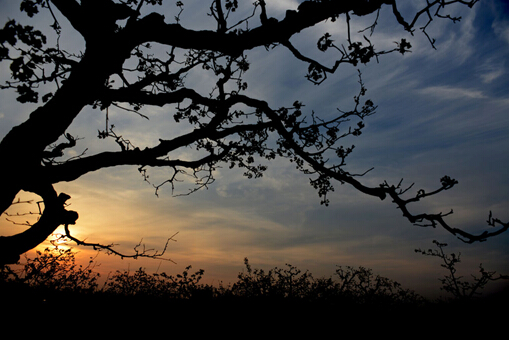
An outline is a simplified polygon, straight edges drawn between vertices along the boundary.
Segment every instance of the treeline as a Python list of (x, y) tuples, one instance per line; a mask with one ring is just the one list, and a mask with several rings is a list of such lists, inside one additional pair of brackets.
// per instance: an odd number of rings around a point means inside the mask
[(426, 255), (437, 256), (443, 261), (442, 266), (449, 271), (442, 281), (442, 289), (455, 299), (447, 301), (430, 301), (390, 279), (373, 273), (372, 269), (338, 266), (331, 277), (315, 278), (310, 272), (301, 270), (288, 264), (284, 267), (265, 270), (252, 268), (247, 258), (244, 262), (245, 268), (239, 275), (236, 282), (225, 285), (221, 284), (214, 286), (201, 283), (205, 270), (193, 271), (190, 265), (179, 275), (169, 275), (165, 273), (148, 273), (143, 268), (133, 271), (116, 271), (100, 282), (100, 274), (95, 271), (95, 263), (92, 258), (88, 264), (77, 264), (74, 251), (70, 249), (55, 248), (37, 252), (36, 256), (16, 265), (0, 267), (0, 303), (3, 309), (44, 308), (60, 308), (64, 305), (79, 306), (80, 310), (109, 311), (112, 307), (116, 311), (149, 310), (158, 315), (186, 315), (182, 310), (205, 313), (209, 311), (208, 317), (219, 317), (220, 312), (238, 318), (245, 313), (252, 315), (255, 311), (264, 310), (266, 314), (276, 315), (283, 314), (297, 316), (303, 313), (309, 317), (316, 319), (332, 318), (355, 319), (361, 314), (363, 319), (370, 318), (384, 319), (396, 315), (400, 317), (441, 313), (451, 313), (443, 306), (465, 306), (465, 301), (471, 301), (489, 281), (508, 278), (485, 270), (481, 266), (480, 277), (474, 276), (470, 283), (457, 276), (455, 266), (459, 261), (459, 255), (447, 255), (442, 249), (447, 245), (436, 242), (437, 250), (415, 250)]
[(104, 283), (100, 283), (100, 274), (96, 271), (93, 259), (86, 265), (76, 264), (75, 253), (72, 249), (47, 248), (42, 252), (37, 250), (35, 258), (27, 258), (24, 263), (11, 266), (3, 266), (0, 278), (4, 287), (21, 287), (42, 293), (57, 292), (87, 295), (100, 294), (107, 296), (135, 297), (182, 300), (231, 299), (242, 299), (276, 301), (290, 300), (311, 302), (340, 300), (359, 303), (408, 304), (420, 303), (425, 300), (413, 291), (402, 288), (399, 283), (379, 275), (375, 275), (371, 269), (339, 266), (331, 278), (314, 278), (310, 272), (301, 270), (289, 264), (284, 268), (274, 268), (267, 271), (252, 268), (247, 258), (244, 260), (245, 270), (238, 274), (238, 280), (232, 284), (214, 286), (200, 283), (204, 275), (204, 270), (193, 271), (190, 265), (180, 274), (170, 275), (163, 273), (147, 273), (143, 267), (134, 271), (124, 270), (109, 274)]

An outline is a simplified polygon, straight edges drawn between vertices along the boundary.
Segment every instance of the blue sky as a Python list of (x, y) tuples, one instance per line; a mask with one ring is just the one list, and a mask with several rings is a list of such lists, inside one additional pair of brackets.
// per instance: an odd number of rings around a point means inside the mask
[[(86, 175), (74, 182), (57, 184), (56, 188), (71, 195), (72, 208), (81, 214), (73, 232), (91, 242), (118, 243), (120, 250), (129, 251), (141, 238), (150, 247), (161, 248), (166, 238), (177, 232), (177, 242), (169, 244), (169, 256), (176, 264), (151, 260), (123, 260), (100, 253), (97, 259), (103, 271), (141, 267), (172, 273), (180, 272), (188, 265), (204, 270), (207, 283), (234, 282), (238, 272), (242, 271), (245, 256), (254, 267), (267, 269), (289, 263), (318, 277), (332, 275), (337, 265), (365, 266), (423, 294), (438, 293), (438, 278), (445, 274), (437, 260), (413, 253), (415, 248), (430, 248), (434, 239), (448, 243), (447, 251), (462, 253), (461, 274), (477, 273), (479, 262), (487, 269), (509, 274), (509, 233), (479, 244), (466, 245), (442, 229), (425, 229), (411, 225), (389, 200), (383, 201), (364, 195), (345, 185), (336, 185), (328, 207), (322, 206), (306, 175), (299, 173), (287, 160), (275, 160), (261, 179), (247, 180), (239, 170), (219, 169), (213, 186), (189, 196), (173, 197), (169, 187), (164, 187), (157, 198), (152, 187), (143, 181), (135, 167), (108, 169)], [(453, 226), (480, 233), (485, 229), (489, 211), (504, 221), (509, 221), (509, 134), (509, 6), (502, 1), (482, 0), (471, 10), (461, 7), (452, 13), (463, 16), (461, 22), (454, 24), (447, 20), (437, 20), (428, 31), (437, 41), (435, 51), (418, 29), (413, 37), (396, 24), (389, 7), (383, 9), (379, 25), (370, 39), (377, 48), (394, 48), (393, 42), (405, 38), (413, 44), (412, 53), (381, 56), (377, 62), (359, 66), (370, 99), (378, 106), (377, 113), (367, 119), (363, 135), (344, 144), (355, 144), (355, 151), (347, 160), (347, 170), (357, 174), (375, 168), (359, 180), (375, 186), (385, 181), (396, 184), (402, 177), (408, 185), (429, 190), (438, 188), (441, 176), (448, 175), (460, 181), (458, 186), (412, 208), (416, 211), (438, 212), (455, 211), (447, 220)], [(312, 110), (324, 116), (353, 108), (353, 97), (358, 91), (357, 69), (344, 65), (318, 87), (305, 80), (307, 65), (293, 58), (286, 49), (279, 47), (269, 53), (262, 48), (247, 52), (251, 66), (245, 78), (249, 84), (247, 94), (267, 101), (274, 107), (291, 105), (295, 100), (303, 101), (308, 115)], [(128, 113), (110, 110), (110, 118), (117, 132), (140, 146), (152, 145), (160, 138), (174, 131), (172, 107), (146, 109), (149, 121)], [(116, 146), (97, 139), (97, 130), (104, 128), (104, 113), (87, 108), (68, 131), (80, 138), (76, 153), (88, 148), (90, 153)], [(291, 41), (326, 65), (333, 65), (335, 55), (316, 51), (316, 41), (326, 31), (339, 43), (344, 42), (346, 25), (341, 19), (316, 26)], [(12, 92), (2, 91), (0, 95), (0, 136), (27, 117), (33, 107), (16, 103)], [(208, 8), (202, 1), (185, 1), (182, 26), (199, 29), (214, 28), (214, 21), (204, 14)], [(268, 15), (281, 18), (287, 8), (296, 8), (299, 1), (267, 1)], [(211, 79), (200, 74), (189, 77), (187, 85), (206, 92)], [(13, 2), (0, 1), (2, 18), (18, 16)], [(351, 17), (356, 30), (370, 26), (375, 17)], [(70, 33), (62, 42), (72, 49), (80, 49), (83, 43)], [(404, 14), (422, 1), (409, 1), (401, 9)], [(166, 170), (154, 170), (153, 177), (165, 180)], [(166, 8), (169, 20), (176, 14), (171, 1)], [(1, 79), (7, 79), (8, 65), (1, 64)], [(0, 226), (9, 230), (15, 227), (2, 220)], [(91, 250), (79, 249), (86, 259)]]

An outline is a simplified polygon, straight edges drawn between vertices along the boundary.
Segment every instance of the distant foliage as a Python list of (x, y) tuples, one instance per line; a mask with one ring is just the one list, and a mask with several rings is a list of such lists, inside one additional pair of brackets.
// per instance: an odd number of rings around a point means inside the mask
[(188, 299), (200, 294), (199, 291), (203, 288), (199, 283), (204, 273), (204, 270), (199, 270), (192, 274), (188, 274), (192, 266), (187, 266), (183, 273), (175, 276), (168, 275), (164, 272), (160, 274), (156, 273), (150, 274), (146, 273), (144, 269), (140, 268), (133, 273), (129, 271), (117, 271), (113, 276), (109, 277), (102, 291), (108, 293), (124, 296), (137, 296), (160, 297), (184, 299)]
[[(274, 268), (267, 270), (252, 268), (247, 257), (244, 261), (245, 269), (238, 274), (238, 279), (234, 284), (214, 286), (200, 283), (204, 275), (203, 268), (192, 273), (190, 265), (181, 274), (171, 275), (164, 273), (147, 273), (145, 269), (118, 271), (109, 275), (100, 286), (98, 282), (100, 275), (94, 271), (96, 264), (93, 258), (85, 265), (76, 265), (75, 253), (70, 249), (57, 248), (37, 252), (35, 258), (26, 258), (26, 262), (13, 265), (0, 267), (0, 285), (2, 293), (12, 301), (17, 301), (16, 293), (26, 299), (27, 288), (38, 295), (38, 301), (52, 299), (59, 302), (58, 293), (67, 293), (78, 294), (86, 301), (86, 296), (104, 298), (127, 298), (131, 301), (156, 301), (164, 304), (164, 301), (220, 301), (265, 303), (282, 302), (320, 303), (322, 307), (326, 305), (331, 307), (342, 306), (342, 310), (354, 310), (358, 307), (369, 306), (370, 312), (380, 311), (379, 307), (386, 311), (392, 307), (413, 306), (420, 306), (426, 303), (425, 299), (411, 290), (405, 289), (397, 282), (385, 277), (374, 274), (372, 270), (364, 267), (339, 266), (331, 277), (314, 278), (312, 274), (288, 264), (283, 268)], [(445, 255), (443, 248), (447, 245), (435, 242), (439, 250), (415, 250), (425, 255), (440, 257), (443, 261), (442, 266), (450, 272), (442, 279), (442, 289), (460, 299), (469, 298), (478, 295), (488, 282), (509, 277), (487, 271), (480, 265), (480, 277), (472, 275), (472, 282), (468, 282), (457, 276), (455, 266), (459, 261), (460, 256), (455, 254)], [(12, 295), (8, 290), (14, 287)]]
[(274, 268), (267, 271), (252, 268), (247, 258), (244, 260), (245, 271), (239, 273), (237, 282), (227, 286), (220, 285), (216, 287), (200, 283), (205, 271), (201, 269), (193, 273), (190, 266), (186, 267), (182, 274), (170, 275), (163, 273), (148, 274), (143, 267), (133, 272), (129, 270), (117, 271), (108, 277), (100, 288), (98, 284), (99, 273), (93, 272), (94, 264), (92, 258), (87, 266), (75, 265), (75, 254), (70, 249), (66, 250), (56, 248), (38, 252), (36, 257), (16, 266), (3, 266), (1, 273), (2, 282), (18, 283), (31, 287), (78, 293), (89, 293), (128, 297), (176, 299), (181, 300), (212, 298), (261, 301), (337, 301), (356, 303), (417, 303), (421, 298), (411, 291), (402, 289), (399, 283), (372, 273), (372, 270), (361, 267), (357, 269), (352, 267), (338, 267), (333, 277), (315, 279), (309, 271), (304, 272), (288, 263), (285, 268)]
[(409, 303), (420, 303), (422, 298), (411, 290), (402, 288), (401, 284), (388, 278), (379, 275), (375, 275), (372, 270), (361, 266), (357, 268), (349, 266), (346, 267), (338, 266), (335, 273), (336, 280), (332, 281), (332, 289), (326, 290), (337, 295), (343, 299), (348, 299), (357, 303), (382, 304), (386, 305), (390, 304)]
[(43, 251), (36, 251), (36, 257), (31, 259), (27, 257), (24, 264), (0, 267), (1, 272), (0, 277), (3, 283), (22, 284), (32, 288), (78, 293), (91, 293), (97, 290), (98, 284), (99, 273), (94, 272), (94, 262), (92, 257), (86, 266), (76, 264), (75, 253), (70, 249), (64, 249), (56, 247), (52, 249), (47, 248)]
[(310, 291), (314, 280), (311, 274), (306, 271), (303, 273), (295, 267), (287, 264), (287, 269), (274, 268), (266, 272), (262, 269), (253, 269), (245, 257), (244, 262), (246, 268), (246, 272), (239, 273), (237, 282), (231, 287), (232, 295), (239, 297), (250, 298), (306, 298), (310, 296)]
[(421, 302), (422, 298), (411, 290), (403, 289), (399, 283), (379, 275), (374, 275), (371, 269), (362, 267), (356, 268), (348, 266), (344, 267), (338, 266), (333, 278), (315, 278), (308, 271), (304, 272), (288, 264), (286, 269), (275, 268), (266, 272), (262, 269), (252, 269), (246, 257), (245, 262), (246, 272), (240, 273), (237, 281), (232, 287), (232, 295), (249, 298), (287, 298), (311, 301), (338, 301), (359, 304), (367, 303), (371, 304), (375, 303), (392, 304), (409, 303), (415, 304)]

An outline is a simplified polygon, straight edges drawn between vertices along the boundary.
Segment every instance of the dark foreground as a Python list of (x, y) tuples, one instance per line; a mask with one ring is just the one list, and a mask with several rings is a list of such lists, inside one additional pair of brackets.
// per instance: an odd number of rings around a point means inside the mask
[(359, 303), (345, 299), (306, 301), (296, 299), (278, 298), (209, 297), (203, 296), (183, 299), (142, 296), (123, 296), (98, 292), (91, 294), (81, 294), (42, 290), (5, 284), (1, 286), (0, 303), (3, 316), (1, 320), (5, 330), (16, 324), (16, 329), (22, 333), (47, 334), (64, 331), (76, 334), (94, 334), (109, 337), (126, 336), (127, 340), (138, 336), (161, 338), (173, 337), (179, 334), (195, 338), (227, 337), (272, 338), (276, 336), (305, 338), (326, 336), (330, 337), (357, 336), (387, 335), (422, 338), (429, 336), (440, 338), (467, 335), (499, 336), (499, 331), (506, 328), (509, 315), (507, 311), (508, 293), (500, 294), (491, 297), (468, 301), (423, 301), (419, 303), (399, 304), (376, 301)]

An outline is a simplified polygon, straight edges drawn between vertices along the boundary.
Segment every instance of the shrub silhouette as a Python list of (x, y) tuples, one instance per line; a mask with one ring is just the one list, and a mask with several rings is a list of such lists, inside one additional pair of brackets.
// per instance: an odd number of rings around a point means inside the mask
[(246, 272), (239, 273), (237, 282), (231, 287), (232, 295), (245, 298), (268, 298), (277, 299), (286, 298), (290, 299), (303, 298), (307, 298), (309, 294), (309, 290), (312, 285), (313, 278), (311, 274), (307, 272), (302, 273), (300, 270), (286, 263), (287, 269), (273, 268), (266, 272), (262, 269), (253, 269), (245, 257), (244, 262), (246, 268)]
[(86, 266), (76, 264), (75, 253), (71, 248), (65, 249), (57, 247), (51, 249), (47, 248), (43, 251), (36, 251), (36, 255), (33, 259), (25, 256), (26, 260), (24, 264), (9, 266), (1, 266), (1, 278), (4, 283), (20, 284), (39, 289), (78, 293), (91, 293), (97, 290), (100, 274), (93, 271), (94, 267), (94, 260), (91, 258)]
[(374, 275), (371, 269), (339, 266), (332, 278), (315, 278), (307, 271), (303, 271), (287, 263), (285, 268), (273, 268), (267, 271), (252, 268), (247, 257), (244, 261), (245, 271), (239, 273), (237, 282), (227, 286), (220, 285), (216, 287), (200, 283), (204, 274), (203, 268), (191, 273), (191, 266), (186, 267), (182, 274), (170, 275), (163, 272), (150, 274), (142, 267), (133, 272), (129, 270), (122, 271), (118, 270), (112, 275), (107, 277), (101, 288), (98, 284), (99, 273), (94, 272), (94, 260), (90, 260), (87, 266), (75, 265), (75, 253), (70, 249), (47, 249), (43, 252), (37, 252), (33, 259), (27, 258), (24, 264), (2, 267), (1, 276), (2, 282), (21, 285), (39, 290), (76, 293), (81, 294), (124, 297), (151, 298), (178, 300), (205, 299), (215, 298), (224, 301), (242, 300), (265, 301), (299, 301), (306, 302), (329, 301), (339, 301), (359, 304), (372, 303), (394, 304), (419, 302), (422, 298), (413, 292), (402, 288), (399, 283), (378, 275)]
[[(56, 306), (71, 301), (79, 304), (81, 309), (97, 313), (97, 306), (115, 306), (116, 310), (151, 310), (153, 315), (170, 315), (175, 318), (181, 318), (191, 312), (193, 316), (199, 311), (209, 318), (219, 318), (225, 315), (241, 319), (263, 310), (265, 315), (298, 317), (305, 315), (315, 320), (331, 320), (339, 318), (359, 322), (358, 317), (385, 322), (389, 316), (397, 315), (401, 318), (448, 313), (454, 309), (443, 308), (445, 301), (429, 301), (409, 289), (405, 289), (397, 282), (385, 277), (374, 274), (372, 270), (364, 267), (339, 266), (330, 277), (314, 278), (310, 272), (301, 270), (289, 264), (284, 267), (267, 270), (252, 268), (248, 259), (244, 259), (245, 270), (238, 274), (237, 281), (232, 284), (214, 286), (201, 283), (204, 273), (202, 269), (192, 272), (189, 265), (181, 274), (171, 275), (164, 273), (147, 273), (145, 269), (117, 271), (106, 278), (104, 284), (99, 285), (99, 273), (95, 272), (96, 264), (92, 258), (86, 265), (77, 265), (74, 252), (70, 249), (57, 248), (48, 248), (22, 263), (0, 267), (0, 298), (4, 306), (40, 307), (42, 302), (47, 306)], [(440, 251), (430, 252), (420, 251), (426, 255), (438, 256), (445, 261), (442, 266), (450, 270), (450, 275), (441, 280), (445, 290), (456, 296), (471, 296), (490, 281), (503, 277), (486, 271), (481, 267), (481, 277), (470, 284), (465, 283), (455, 276), (454, 266), (459, 260), (459, 256), (446, 256), (443, 252), (443, 244), (436, 243)]]
[(315, 278), (308, 271), (304, 272), (289, 264), (286, 269), (274, 268), (266, 272), (262, 269), (252, 269), (247, 258), (244, 260), (246, 271), (238, 275), (238, 280), (232, 287), (232, 295), (247, 298), (295, 299), (307, 301), (334, 301), (340, 300), (344, 303), (348, 302), (359, 304), (402, 304), (407, 303), (418, 304), (424, 299), (411, 290), (403, 289), (399, 283), (388, 278), (373, 274), (373, 270), (362, 267), (356, 268), (349, 266), (345, 267), (339, 266), (334, 274), (336, 278)]
[(157, 273), (149, 274), (141, 267), (131, 274), (129, 270), (123, 271), (118, 271), (106, 281), (102, 291), (108, 293), (123, 296), (165, 297), (163, 298), (189, 299), (197, 295), (201, 295), (197, 292), (202, 290), (204, 286), (198, 284), (204, 274), (204, 270), (199, 270), (193, 274), (189, 274), (189, 270), (193, 267), (187, 266), (183, 273), (175, 276), (168, 275), (164, 272), (160, 274)]

